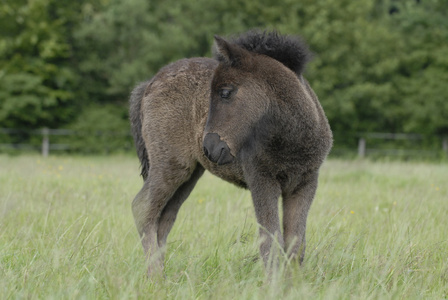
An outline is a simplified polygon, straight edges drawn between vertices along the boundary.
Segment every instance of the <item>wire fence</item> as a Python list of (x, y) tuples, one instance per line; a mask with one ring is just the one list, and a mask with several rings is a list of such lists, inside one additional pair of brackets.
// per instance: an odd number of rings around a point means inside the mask
[[(108, 153), (133, 151), (134, 147), (132, 137), (129, 131), (80, 131), (65, 129), (51, 129), (47, 128), (37, 129), (22, 129), (0, 128), (0, 153), (36, 152), (40, 152), (42, 156), (46, 157), (53, 153)], [(331, 155), (336, 156), (368, 157), (383, 156), (418, 157), (448, 157), (448, 136), (395, 133), (344, 133), (334, 132), (334, 145)]]
[[(388, 156), (398, 155), (421, 156), (429, 157), (428, 156), (448, 155), (448, 137), (444, 136), (430, 136), (419, 134), (387, 133), (364, 133), (359, 135), (358, 144), (358, 156), (363, 157), (374, 154), (380, 154)], [(384, 146), (380, 148), (367, 148), (367, 141), (370, 141), (374, 146), (376, 140), (381, 140), (383, 145), (388, 144), (397, 148), (386, 147)]]
[(47, 128), (37, 129), (22, 129), (0, 128), (0, 152), (27, 152), (25, 151), (40, 152), (44, 158), (55, 152), (78, 153), (105, 153), (124, 152), (131, 151), (134, 146), (132, 137), (129, 131), (81, 131), (65, 129), (51, 129)]

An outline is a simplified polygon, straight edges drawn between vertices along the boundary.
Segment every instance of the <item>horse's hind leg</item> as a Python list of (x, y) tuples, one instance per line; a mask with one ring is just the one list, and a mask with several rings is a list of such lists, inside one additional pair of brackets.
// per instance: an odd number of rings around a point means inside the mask
[(157, 234), (159, 247), (164, 251), (168, 235), (175, 221), (178, 212), (180, 208), (183, 203), (187, 198), (193, 189), (197, 182), (204, 172), (204, 168), (198, 164), (196, 168), (189, 180), (184, 183), (177, 189), (175, 193), (171, 198), (163, 210), (161, 216), (159, 220), (158, 232)]
[(187, 169), (183, 169), (173, 168), (169, 166), (165, 166), (156, 168), (151, 165), (148, 176), (142, 188), (135, 198), (132, 204), (132, 209), (137, 229), (140, 235), (143, 248), (149, 264), (148, 269), (148, 275), (155, 273), (161, 273), (163, 266), (163, 254), (160, 250), (157, 235), (159, 227), (159, 222), (163, 211), (171, 199), (175, 194), (178, 188), (191, 177), (192, 172)]
[(298, 259), (299, 263), (302, 263), (305, 253), (306, 241), (305, 237), (307, 216), (317, 188), (318, 178), (318, 173), (316, 171), (310, 174), (307, 174), (302, 183), (292, 195), (283, 195), (283, 224), (285, 247), (285, 251), (291, 259)]
[(161, 194), (157, 194), (151, 181), (150, 175), (146, 180), (142, 188), (132, 202), (132, 209), (136, 226), (140, 236), (144, 252), (149, 263), (148, 272), (148, 277), (153, 273), (160, 273), (164, 263), (158, 259), (157, 230), (157, 221), (159, 217), (167, 198), (169, 197), (169, 193)]

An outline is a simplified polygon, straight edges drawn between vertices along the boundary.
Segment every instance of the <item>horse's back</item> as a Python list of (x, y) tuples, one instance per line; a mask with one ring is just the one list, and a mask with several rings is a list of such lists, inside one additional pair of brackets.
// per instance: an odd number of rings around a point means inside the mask
[(206, 58), (192, 58), (177, 61), (162, 68), (148, 84), (144, 93), (141, 106), (142, 131), (150, 162), (153, 167), (155, 162), (179, 164), (177, 165), (193, 164), (196, 159), (197, 150), (201, 143), (202, 133), (206, 120), (208, 108), (208, 100), (210, 92), (210, 84), (213, 73), (217, 65), (217, 61)]

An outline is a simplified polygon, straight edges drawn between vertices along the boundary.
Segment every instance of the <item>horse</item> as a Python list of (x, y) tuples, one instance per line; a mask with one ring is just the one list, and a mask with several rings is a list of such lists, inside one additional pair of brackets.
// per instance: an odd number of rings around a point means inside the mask
[[(164, 256), (168, 234), (172, 228), (179, 210), (205, 170), (237, 186), (250, 190), (258, 224), (260, 241), (259, 250), (266, 269), (272, 268), (271, 257), (275, 247), (282, 249), (289, 259), (303, 263), (306, 243), (305, 236), (307, 216), (317, 188), (319, 170), (332, 146), (332, 133), (327, 119), (316, 95), (303, 75), (306, 64), (311, 59), (311, 53), (306, 43), (299, 36), (283, 35), (275, 31), (262, 31), (252, 30), (230, 39), (214, 36), (213, 59), (205, 57), (182, 59), (161, 68), (153, 78), (136, 86), (130, 95), (130, 115), (131, 129), (141, 167), (141, 174), (145, 183), (132, 202), (132, 210), (135, 222), (148, 263), (148, 276), (163, 272)], [(282, 198), (283, 217), (282, 232), (279, 217), (278, 202)]]

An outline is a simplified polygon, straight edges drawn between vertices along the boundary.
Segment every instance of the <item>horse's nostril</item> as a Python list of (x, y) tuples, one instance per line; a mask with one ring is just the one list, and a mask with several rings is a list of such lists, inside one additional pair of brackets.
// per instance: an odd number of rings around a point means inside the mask
[(219, 135), (215, 133), (207, 133), (204, 138), (203, 143), (203, 151), (205, 155), (210, 161), (219, 165), (229, 163), (233, 161), (233, 157), (230, 153), (229, 147), (225, 142), (221, 140)]

